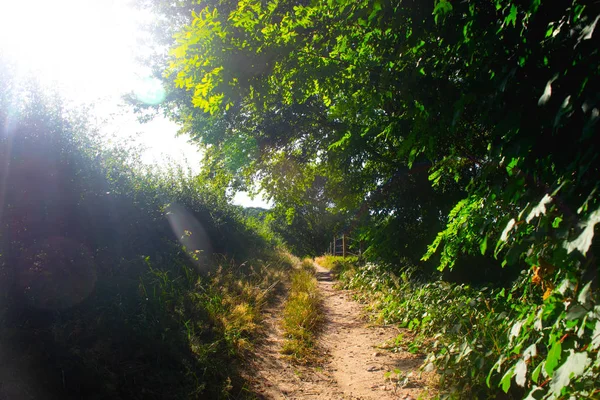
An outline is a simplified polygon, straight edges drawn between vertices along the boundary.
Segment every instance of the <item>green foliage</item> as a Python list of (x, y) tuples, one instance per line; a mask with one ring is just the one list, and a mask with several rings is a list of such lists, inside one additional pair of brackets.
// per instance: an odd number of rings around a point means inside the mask
[[(406, 256), (414, 263), (420, 250), (446, 274), (466, 259), (480, 255), (494, 257), (503, 268), (522, 272), (495, 309), (507, 308), (507, 321), (494, 324), (494, 314), (484, 321), (503, 330), (497, 335), (480, 326), (473, 334), (472, 350), (480, 338), (503, 336), (503, 347), (485, 358), (477, 372), (479, 350), (463, 355), (472, 365), (452, 376), (459, 381), (473, 374), (472, 392), (487, 392), (480, 378), (491, 362), (496, 364), (488, 380), (494, 391), (499, 387), (516, 397), (530, 391), (533, 398), (596, 396), (588, 384), (599, 375), (594, 360), (593, 312), (598, 296), (597, 236), (595, 230), (599, 220), (600, 160), (597, 156), (599, 54), (593, 37), (597, 37), (598, 8), (584, 1), (532, 2), (503, 1), (487, 2), (411, 1), (403, 2), (333, 1), (302, 4), (276, 0), (268, 2), (252, 1), (207, 3), (177, 35), (167, 73), (173, 94), (172, 109), (179, 110), (188, 130), (207, 148), (207, 174), (214, 174), (220, 185), (242, 186), (256, 177), (290, 218), (315, 198), (345, 216), (356, 215), (359, 235), (368, 241), (372, 258), (391, 260)], [(411, 175), (424, 165), (436, 190), (422, 186), (423, 179), (399, 180), (410, 169)], [(315, 195), (303, 197), (319, 176), (324, 181)], [(455, 361), (465, 347), (460, 343), (445, 352)], [(538, 329), (531, 327), (537, 314), (551, 318)], [(538, 357), (525, 360), (524, 350), (535, 344)], [(589, 287), (589, 304), (580, 302), (580, 288)], [(586, 367), (573, 369), (574, 360)]]
[[(63, 108), (61, 101), (43, 93), (34, 83), (19, 84), (7, 65), (0, 62), (0, 320), (0, 346), (3, 351), (2, 393), (19, 397), (134, 398), (235, 398), (244, 384), (236, 370), (236, 360), (249, 349), (260, 325), (262, 308), (291, 262), (277, 250), (277, 238), (263, 226), (261, 232), (207, 182), (175, 167), (163, 172), (142, 165), (137, 151), (124, 144), (109, 148), (89, 122), (87, 112)], [(36, 376), (35, 386), (26, 378)]]
[(538, 296), (539, 290), (526, 273), (509, 288), (475, 288), (462, 284), (451, 284), (443, 281), (427, 282), (416, 280), (414, 270), (406, 266), (398, 274), (397, 269), (375, 264), (368, 264), (340, 275), (347, 288), (363, 290), (382, 322), (398, 324), (415, 332), (416, 337), (401, 344), (411, 351), (427, 354), (424, 370), (435, 369), (441, 376), (443, 387), (450, 387), (449, 392), (460, 397), (486, 398), (496, 396), (499, 389), (509, 393), (512, 398), (524, 398), (528, 393), (535, 398), (560, 398), (566, 393), (579, 398), (593, 398), (598, 394), (595, 384), (598, 373), (597, 353), (598, 305), (591, 297), (589, 284), (579, 290), (567, 280), (541, 305), (533, 305), (524, 298)]

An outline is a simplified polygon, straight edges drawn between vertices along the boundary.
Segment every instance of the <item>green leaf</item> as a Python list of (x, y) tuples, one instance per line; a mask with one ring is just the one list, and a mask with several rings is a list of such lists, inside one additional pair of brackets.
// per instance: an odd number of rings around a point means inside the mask
[(331, 150), (341, 147), (343, 147), (346, 142), (348, 142), (351, 137), (351, 133), (349, 132), (347, 132), (341, 139), (331, 144), (328, 149)]
[(552, 223), (552, 227), (554, 228), (558, 228), (560, 224), (563, 220), (561, 217), (556, 217)]
[(517, 165), (519, 161), (519, 158), (512, 158), (510, 162), (507, 166), (506, 169), (509, 176), (512, 176), (513, 174), (513, 170)]
[(517, 14), (518, 10), (516, 6), (513, 4), (511, 7), (509, 15), (507, 16), (505, 20), (505, 24), (508, 25), (512, 23), (513, 27), (517, 26), (516, 25)]
[(435, 22), (438, 23), (439, 17), (445, 17), (448, 13), (452, 11), (453, 7), (451, 3), (447, 0), (439, 0), (436, 4), (433, 11), (434, 19)]
[(482, 241), (481, 240), (480, 247), (480, 251), (482, 255), (486, 255), (485, 254), (487, 247), (487, 242), (488, 238), (486, 235)]
[(540, 363), (534, 370), (532, 374), (532, 381), (536, 383), (538, 382), (539, 376), (540, 373), (542, 369), (543, 363)]
[(286, 222), (290, 225), (293, 223), (295, 216), (296, 213), (294, 208), (291, 207), (286, 210)]
[(512, 377), (514, 376), (515, 371), (515, 367), (513, 366), (507, 371), (501, 380), (500, 384), (502, 388), (502, 390), (506, 393), (508, 393), (509, 388), (510, 389)]
[(561, 343), (557, 340), (553, 345), (548, 353), (545, 363), (545, 369), (548, 375), (552, 375), (555, 369), (558, 365), (560, 358), (561, 360), (562, 347)]
[(571, 348), (568, 358), (554, 373), (550, 385), (550, 391), (557, 396), (561, 394), (562, 389), (570, 384), (571, 379), (575, 378), (581, 375), (590, 364), (591, 360), (586, 352), (575, 353)]

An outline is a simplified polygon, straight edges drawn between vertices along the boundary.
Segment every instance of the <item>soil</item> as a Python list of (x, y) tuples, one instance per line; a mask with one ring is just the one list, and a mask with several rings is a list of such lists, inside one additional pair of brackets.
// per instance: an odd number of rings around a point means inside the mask
[(250, 382), (250, 390), (259, 399), (317, 399), (334, 400), (343, 399), (360, 400), (416, 399), (421, 396), (427, 397), (427, 378), (418, 371), (424, 358), (403, 351), (393, 352), (389, 350), (396, 337), (403, 331), (395, 327), (370, 324), (361, 304), (353, 301), (351, 292), (335, 288), (331, 272), (316, 264), (319, 287), (322, 294), (324, 323), (318, 336), (317, 357), (306, 364), (300, 364), (279, 353), (283, 340), (280, 320), (283, 301), (267, 310), (265, 325), (265, 337), (257, 346), (254, 352), (255, 357), (248, 362), (246, 375)]

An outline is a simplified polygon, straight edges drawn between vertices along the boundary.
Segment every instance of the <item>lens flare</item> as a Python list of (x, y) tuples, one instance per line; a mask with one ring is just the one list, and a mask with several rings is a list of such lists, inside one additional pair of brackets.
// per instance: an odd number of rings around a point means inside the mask
[(194, 260), (198, 268), (205, 268), (207, 264), (205, 259), (212, 254), (212, 247), (210, 239), (202, 225), (194, 216), (182, 206), (178, 204), (169, 204), (167, 208), (167, 212), (166, 216), (173, 231), (178, 240), (186, 249), (191, 258)]
[(151, 105), (155, 105), (159, 104), (165, 100), (166, 94), (165, 90), (160, 80), (150, 77), (148, 78), (144, 78), (139, 81), (134, 90), (134, 94), (137, 99), (143, 103)]

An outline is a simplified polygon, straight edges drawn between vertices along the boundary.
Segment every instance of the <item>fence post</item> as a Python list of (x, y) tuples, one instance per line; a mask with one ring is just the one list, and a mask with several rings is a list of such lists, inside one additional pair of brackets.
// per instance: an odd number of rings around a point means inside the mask
[(342, 255), (344, 259), (346, 256), (346, 235), (344, 232), (342, 239)]
[(333, 239), (333, 250), (332, 255), (335, 256), (336, 256), (337, 248), (336, 238), (334, 234)]

